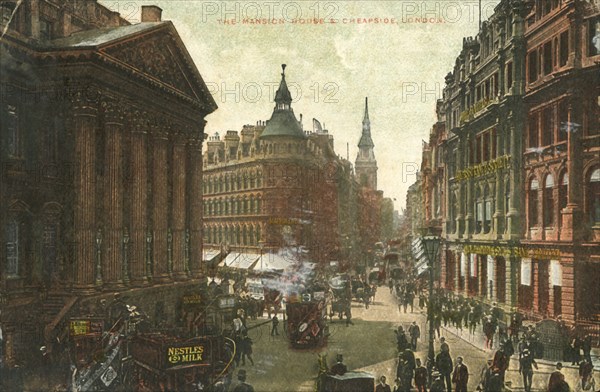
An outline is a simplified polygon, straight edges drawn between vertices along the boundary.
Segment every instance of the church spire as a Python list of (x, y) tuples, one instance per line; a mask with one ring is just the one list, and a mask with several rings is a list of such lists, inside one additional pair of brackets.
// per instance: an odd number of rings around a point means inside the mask
[(362, 134), (358, 144), (359, 150), (355, 164), (355, 172), (361, 186), (367, 187), (374, 190), (377, 190), (377, 164), (374, 153), (374, 143), (371, 137), (370, 121), (368, 111), (368, 99), (366, 96), (365, 101), (365, 108), (363, 120)]
[(374, 144), (371, 138), (370, 123), (368, 112), (368, 97), (365, 97), (365, 110), (364, 114), (363, 123), (362, 135), (358, 145), (359, 148), (373, 148)]

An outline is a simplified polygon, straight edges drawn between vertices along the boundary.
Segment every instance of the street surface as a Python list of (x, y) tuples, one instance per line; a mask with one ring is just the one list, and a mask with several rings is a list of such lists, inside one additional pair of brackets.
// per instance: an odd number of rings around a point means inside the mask
[[(270, 337), (270, 323), (249, 331), (254, 341), (254, 367), (247, 362), (243, 367), (248, 373), (248, 382), (259, 392), (303, 392), (314, 391), (315, 378), (318, 372), (317, 354), (326, 352), (329, 366), (335, 363), (336, 354), (341, 353), (349, 370), (358, 370), (370, 372), (377, 378), (384, 374), (392, 388), (396, 372), (397, 360), (396, 342), (394, 331), (401, 324), (406, 331), (413, 320), (420, 326), (422, 339), (418, 343), (416, 355), (424, 364), (427, 357), (427, 332), (425, 316), (416, 305), (413, 313), (400, 313), (394, 297), (386, 287), (382, 286), (378, 289), (374, 303), (367, 309), (357, 302), (353, 302), (352, 312), (354, 325), (346, 326), (344, 320), (338, 320), (336, 316), (330, 326), (331, 335), (327, 347), (310, 351), (292, 350), (289, 346), (283, 331), (283, 323), (279, 324), (280, 336)], [(492, 357), (493, 351), (484, 351), (482, 343), (479, 347), (460, 338), (451, 331), (442, 329), (442, 335), (446, 337), (453, 359), (460, 355), (469, 369), (469, 391), (475, 391), (479, 380), (480, 371), (488, 358)], [(533, 379), (533, 391), (545, 391), (550, 374), (554, 369), (553, 364), (539, 362), (539, 370), (535, 372)], [(512, 358), (506, 378), (513, 391), (523, 391), (522, 379), (518, 371), (518, 360), (516, 355)], [(563, 372), (569, 385), (574, 389), (576, 384), (577, 370), (573, 368), (564, 368)], [(596, 367), (594, 374), (597, 385), (600, 385), (600, 375)], [(264, 318), (249, 323), (249, 326), (265, 321)], [(434, 346), (439, 353), (439, 341)]]

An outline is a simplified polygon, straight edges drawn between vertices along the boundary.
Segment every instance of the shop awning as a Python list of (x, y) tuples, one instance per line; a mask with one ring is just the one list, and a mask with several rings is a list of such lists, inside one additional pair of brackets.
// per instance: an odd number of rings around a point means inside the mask
[(218, 266), (224, 266), (234, 268), (243, 269), (247, 269), (252, 266), (253, 263), (259, 258), (259, 254), (250, 253), (230, 252), (227, 256)]
[(257, 259), (252, 269), (257, 271), (278, 270), (286, 270), (290, 267), (298, 263), (298, 259), (294, 255), (288, 254), (265, 253)]

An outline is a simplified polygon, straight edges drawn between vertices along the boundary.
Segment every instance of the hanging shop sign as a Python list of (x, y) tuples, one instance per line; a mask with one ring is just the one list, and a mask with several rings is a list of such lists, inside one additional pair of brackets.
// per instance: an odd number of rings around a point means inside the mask
[(204, 364), (207, 362), (206, 357), (207, 359), (206, 352), (207, 350), (205, 344), (195, 344), (191, 345), (183, 345), (167, 346), (167, 359), (169, 367), (181, 365)]
[(92, 319), (88, 318), (86, 319), (71, 319), (69, 322), (69, 331), (71, 337), (75, 337), (91, 335), (95, 335), (102, 336), (104, 328), (103, 321), (98, 319)]

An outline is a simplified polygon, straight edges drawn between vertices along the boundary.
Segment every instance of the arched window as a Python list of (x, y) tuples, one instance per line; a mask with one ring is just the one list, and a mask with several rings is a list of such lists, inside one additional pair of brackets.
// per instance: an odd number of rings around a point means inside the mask
[(206, 227), (204, 231), (204, 234), (206, 238), (206, 242), (208, 243), (212, 243), (211, 232), (210, 227)]
[(259, 224), (256, 228), (256, 242), (258, 245), (261, 240), (261, 228)]
[(212, 239), (214, 244), (218, 243), (217, 233), (217, 229), (215, 225), (212, 230), (213, 232)]
[(218, 231), (218, 242), (219, 244), (223, 243), (223, 235), (222, 228), (223, 227), (219, 226)]
[(247, 227), (248, 226), (244, 225), (242, 231), (242, 243), (243, 245), (247, 245)]
[(236, 241), (235, 243), (239, 245), (240, 243), (241, 245), (240, 231), (240, 227), (238, 226), (236, 226)]
[(600, 225), (600, 167), (593, 169), (589, 177), (588, 187), (587, 194), (587, 210), (591, 225)]
[(488, 233), (491, 231), (493, 210), (492, 196), (488, 186), (486, 185), (484, 192), (484, 221), (484, 233)]
[(538, 197), (539, 183), (537, 179), (534, 178), (530, 181), (527, 198), (528, 202), (528, 216), (529, 228), (538, 226)]
[(554, 181), (552, 174), (548, 174), (545, 179), (543, 193), (543, 209), (544, 227), (551, 227), (554, 223), (554, 199), (553, 195)]
[(484, 215), (484, 206), (480, 187), (476, 185), (475, 202), (475, 222), (476, 220), (475, 229), (475, 233), (481, 233), (483, 229)]
[(225, 199), (224, 208), (224, 213), (225, 215), (229, 215), (230, 211), (229, 209), (230, 203), (229, 198), (227, 198)]
[(254, 225), (250, 225), (249, 230), (249, 245), (256, 245), (254, 229)]

